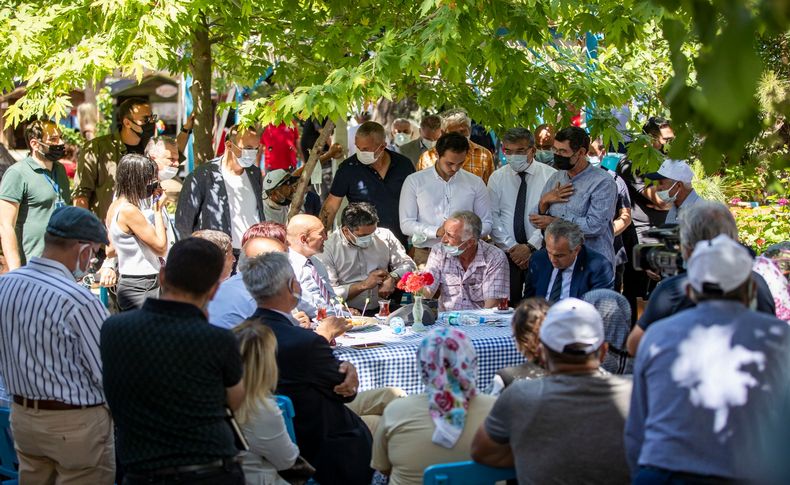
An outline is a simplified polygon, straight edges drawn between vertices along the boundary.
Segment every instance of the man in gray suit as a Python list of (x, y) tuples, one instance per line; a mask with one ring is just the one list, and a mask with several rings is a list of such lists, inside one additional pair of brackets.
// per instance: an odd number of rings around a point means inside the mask
[(420, 137), (399, 147), (398, 152), (410, 159), (416, 167), (421, 154), (433, 147), (442, 134), (441, 125), (441, 118), (436, 115), (430, 115), (423, 118), (420, 125)]

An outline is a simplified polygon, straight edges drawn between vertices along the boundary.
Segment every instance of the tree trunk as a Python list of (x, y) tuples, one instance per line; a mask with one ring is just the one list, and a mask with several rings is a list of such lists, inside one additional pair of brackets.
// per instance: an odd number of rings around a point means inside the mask
[(303, 205), (304, 199), (311, 176), (319, 158), (319, 151), (326, 143), (330, 133), (332, 132), (335, 126), (332, 120), (327, 121), (313, 147), (310, 151), (310, 155), (303, 169), (294, 195), (291, 204), (287, 219), (289, 220), (295, 215), (299, 214)]
[(200, 20), (193, 33), (191, 41), (192, 53), (192, 59), (190, 63), (190, 69), (193, 80), (191, 90), (193, 101), (193, 112), (195, 116), (193, 129), (194, 141), (193, 149), (195, 166), (212, 159), (214, 154), (212, 144), (213, 120), (213, 113), (211, 95), (212, 60), (208, 26), (205, 16), (201, 16)]

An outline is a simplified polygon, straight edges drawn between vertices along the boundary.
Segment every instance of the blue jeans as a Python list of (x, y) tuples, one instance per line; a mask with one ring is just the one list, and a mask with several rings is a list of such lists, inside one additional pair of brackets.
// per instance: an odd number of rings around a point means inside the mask
[(735, 484), (739, 483), (738, 481), (719, 477), (699, 475), (690, 473), (678, 472), (652, 467), (644, 466), (640, 466), (639, 470), (633, 481), (633, 485), (706, 485)]

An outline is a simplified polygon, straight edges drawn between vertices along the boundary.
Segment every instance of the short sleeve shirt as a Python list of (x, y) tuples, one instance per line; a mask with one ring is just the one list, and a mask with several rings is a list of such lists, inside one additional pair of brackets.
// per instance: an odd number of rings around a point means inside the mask
[(365, 202), (371, 203), (375, 207), (380, 220), (379, 225), (392, 231), (401, 243), (405, 246), (407, 240), (400, 229), (399, 210), (399, 205), (401, 190), (405, 179), (415, 171), (414, 167), (409, 158), (387, 149), (391, 162), (384, 178), (374, 169), (359, 162), (356, 154), (352, 156), (342, 163), (336, 173), (330, 191), (332, 195), (342, 198), (346, 197), (350, 203)]
[(26, 157), (8, 168), (0, 183), (0, 199), (18, 204), (18, 213), (15, 228), (22, 265), (31, 258), (41, 256), (44, 248), (44, 235), (51, 215), (59, 204), (71, 205), (69, 181), (64, 168), (59, 162), (54, 162), (51, 173), (40, 165), (31, 157)]
[(165, 300), (148, 299), (141, 309), (112, 316), (104, 324), (101, 330), (101, 351), (105, 395), (117, 427), (117, 450), (120, 461), (128, 472), (133, 472), (176, 466), (201, 464), (238, 454), (231, 429), (225, 418), (226, 388), (236, 385), (242, 378), (242, 363), (235, 337), (230, 331), (210, 325), (201, 311), (193, 305)]

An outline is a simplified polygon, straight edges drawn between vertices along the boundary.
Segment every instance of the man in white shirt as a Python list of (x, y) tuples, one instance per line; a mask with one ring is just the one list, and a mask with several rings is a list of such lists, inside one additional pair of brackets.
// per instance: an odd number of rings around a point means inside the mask
[(502, 138), (502, 144), (507, 163), (493, 173), (489, 180), (488, 189), (490, 197), (493, 222), (492, 238), (495, 245), (505, 251), (508, 257), (510, 273), (510, 304), (514, 307), (522, 300), (530, 257), (541, 247), (543, 237), (540, 230), (534, 227), (529, 220), (529, 209), (538, 204), (542, 190), (546, 182), (556, 170), (548, 165), (534, 162), (536, 149), (534, 135), (526, 128), (512, 128), (506, 132)]
[(326, 308), (328, 314), (335, 314), (334, 305), (337, 297), (331, 285), (328, 273), (324, 265), (316, 256), (324, 250), (324, 244), (327, 239), (327, 234), (320, 219), (314, 216), (301, 214), (293, 217), (287, 225), (288, 257), (302, 291), (297, 308), (307, 314), (310, 319), (315, 319), (317, 315), (319, 306)]
[(463, 211), (472, 211), (482, 220), (482, 238), (491, 233), (492, 221), (489, 194), (482, 180), (477, 176), (462, 169), (469, 147), (467, 138), (457, 133), (444, 134), (437, 142), (436, 147), (438, 158), (436, 164), (406, 178), (401, 192), (399, 208), (401, 230), (405, 235), (410, 236), (415, 249), (413, 259), (417, 265), (426, 264), (431, 247), (440, 241), (444, 233), (444, 223), (452, 213)]
[(325, 264), (331, 284), (336, 294), (347, 300), (350, 307), (360, 310), (367, 309), (372, 314), (376, 313), (379, 299), (389, 299), (396, 290), (396, 284), (405, 273), (416, 269), (414, 262), (407, 255), (403, 246), (389, 229), (378, 227), (378, 217), (375, 207), (368, 203), (355, 203), (345, 207), (341, 217), (342, 228), (330, 235), (319, 258)]

